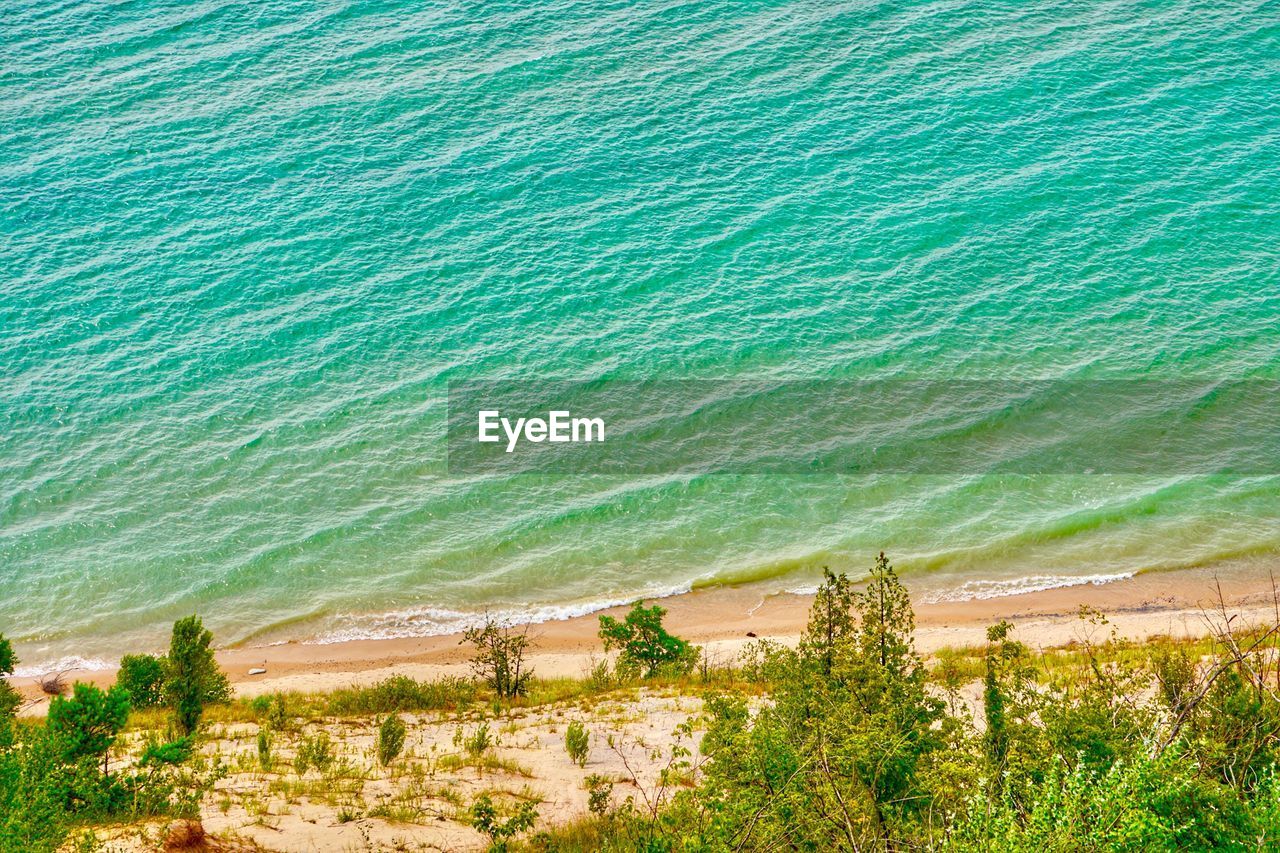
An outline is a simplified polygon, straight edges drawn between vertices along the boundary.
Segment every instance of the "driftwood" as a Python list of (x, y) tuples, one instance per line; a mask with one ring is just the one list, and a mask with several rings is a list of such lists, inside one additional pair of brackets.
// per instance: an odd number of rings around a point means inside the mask
[(63, 677), (67, 671), (63, 671), (51, 675), (47, 675), (41, 678), (39, 685), (43, 693), (50, 696), (62, 696), (66, 691), (66, 686)]

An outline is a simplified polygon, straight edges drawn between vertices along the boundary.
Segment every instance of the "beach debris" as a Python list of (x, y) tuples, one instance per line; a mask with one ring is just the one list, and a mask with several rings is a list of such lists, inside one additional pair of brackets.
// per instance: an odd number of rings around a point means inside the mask
[(257, 675), (265, 674), (268, 670), (264, 667), (254, 667), (248, 670), (248, 675), (252, 676)]
[(66, 691), (66, 686), (63, 677), (67, 671), (60, 672), (46, 675), (40, 679), (39, 685), (42, 692), (50, 696), (62, 696)]

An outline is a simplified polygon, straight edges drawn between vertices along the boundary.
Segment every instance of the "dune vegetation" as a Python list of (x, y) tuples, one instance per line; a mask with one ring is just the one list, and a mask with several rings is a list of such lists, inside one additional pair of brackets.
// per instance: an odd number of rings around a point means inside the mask
[[(625, 619), (600, 618), (604, 657), (581, 679), (540, 679), (526, 662), (531, 642), (525, 630), (491, 624), (470, 632), (475, 677), (420, 681), (401, 676), (329, 693), (281, 693), (237, 699), (211, 656), (212, 638), (195, 617), (178, 621), (166, 657), (128, 656), (108, 690), (81, 683), (52, 700), (46, 720), (19, 715), (22, 699), (6, 682), (0, 686), (0, 850), (302, 850), (322, 844), (341, 850), (785, 850), (1124, 851), (1280, 849), (1280, 623), (1245, 626), (1225, 610), (1207, 614), (1204, 638), (1133, 643), (1116, 636), (1102, 613), (1081, 613), (1081, 640), (1070, 647), (1032, 651), (1007, 621), (990, 627), (985, 645), (922, 656), (914, 650), (912, 603), (883, 554), (864, 585), (827, 572), (797, 645), (758, 640), (737, 660), (722, 661), (666, 631), (663, 608), (637, 603)], [(10, 675), (16, 664), (11, 646), (0, 638), (0, 671)]]

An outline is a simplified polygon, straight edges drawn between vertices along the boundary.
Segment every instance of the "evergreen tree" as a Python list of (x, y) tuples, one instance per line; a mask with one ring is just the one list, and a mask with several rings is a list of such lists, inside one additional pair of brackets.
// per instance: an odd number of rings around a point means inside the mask
[(0, 633), (0, 751), (12, 746), (15, 740), (14, 721), (17, 710), (21, 703), (21, 697), (17, 690), (8, 683), (7, 677), (13, 673), (18, 662), (9, 640)]
[(74, 685), (72, 697), (54, 696), (48, 714), (48, 728), (58, 746), (63, 761), (68, 764), (77, 764), (85, 760), (102, 761), (102, 775), (106, 776), (110, 750), (128, 719), (130, 705), (127, 691), (116, 686), (105, 692), (93, 685), (79, 682)]
[(177, 621), (173, 627), (164, 696), (174, 711), (177, 724), (183, 735), (195, 733), (206, 704), (225, 701), (230, 697), (230, 685), (224, 673), (218, 668), (212, 652), (212, 633), (205, 629), (200, 618), (194, 615)]
[(856, 626), (853, 609), (854, 597), (849, 578), (843, 573), (836, 575), (824, 566), (823, 571), (824, 579), (815, 596), (806, 630), (800, 644), (801, 654), (807, 660), (817, 665), (823, 676), (830, 676), (835, 662), (836, 650), (848, 637), (852, 636)]

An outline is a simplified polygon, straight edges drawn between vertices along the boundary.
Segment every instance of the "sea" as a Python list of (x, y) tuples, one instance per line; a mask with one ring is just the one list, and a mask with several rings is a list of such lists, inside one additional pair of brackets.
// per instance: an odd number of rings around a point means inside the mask
[(105, 666), (127, 651), (163, 649), (171, 621), (198, 612), (222, 644), (434, 635), (492, 616), (537, 622), (712, 585), (753, 583), (770, 593), (812, 589), (824, 566), (862, 576), (882, 549), (926, 600), (963, 600), (1226, 564), (1273, 565), (1280, 554), (1280, 478), (1265, 466), (1234, 477), (1170, 470), (1053, 473), (681, 470), (599, 474), (452, 471), (444, 437), (451, 381), (841, 380), (1280, 380), (1280, 6), (1275, 2), (996, 0), (395, 1), (5, 0), (0, 19), (0, 627), (30, 673), (64, 665)]

